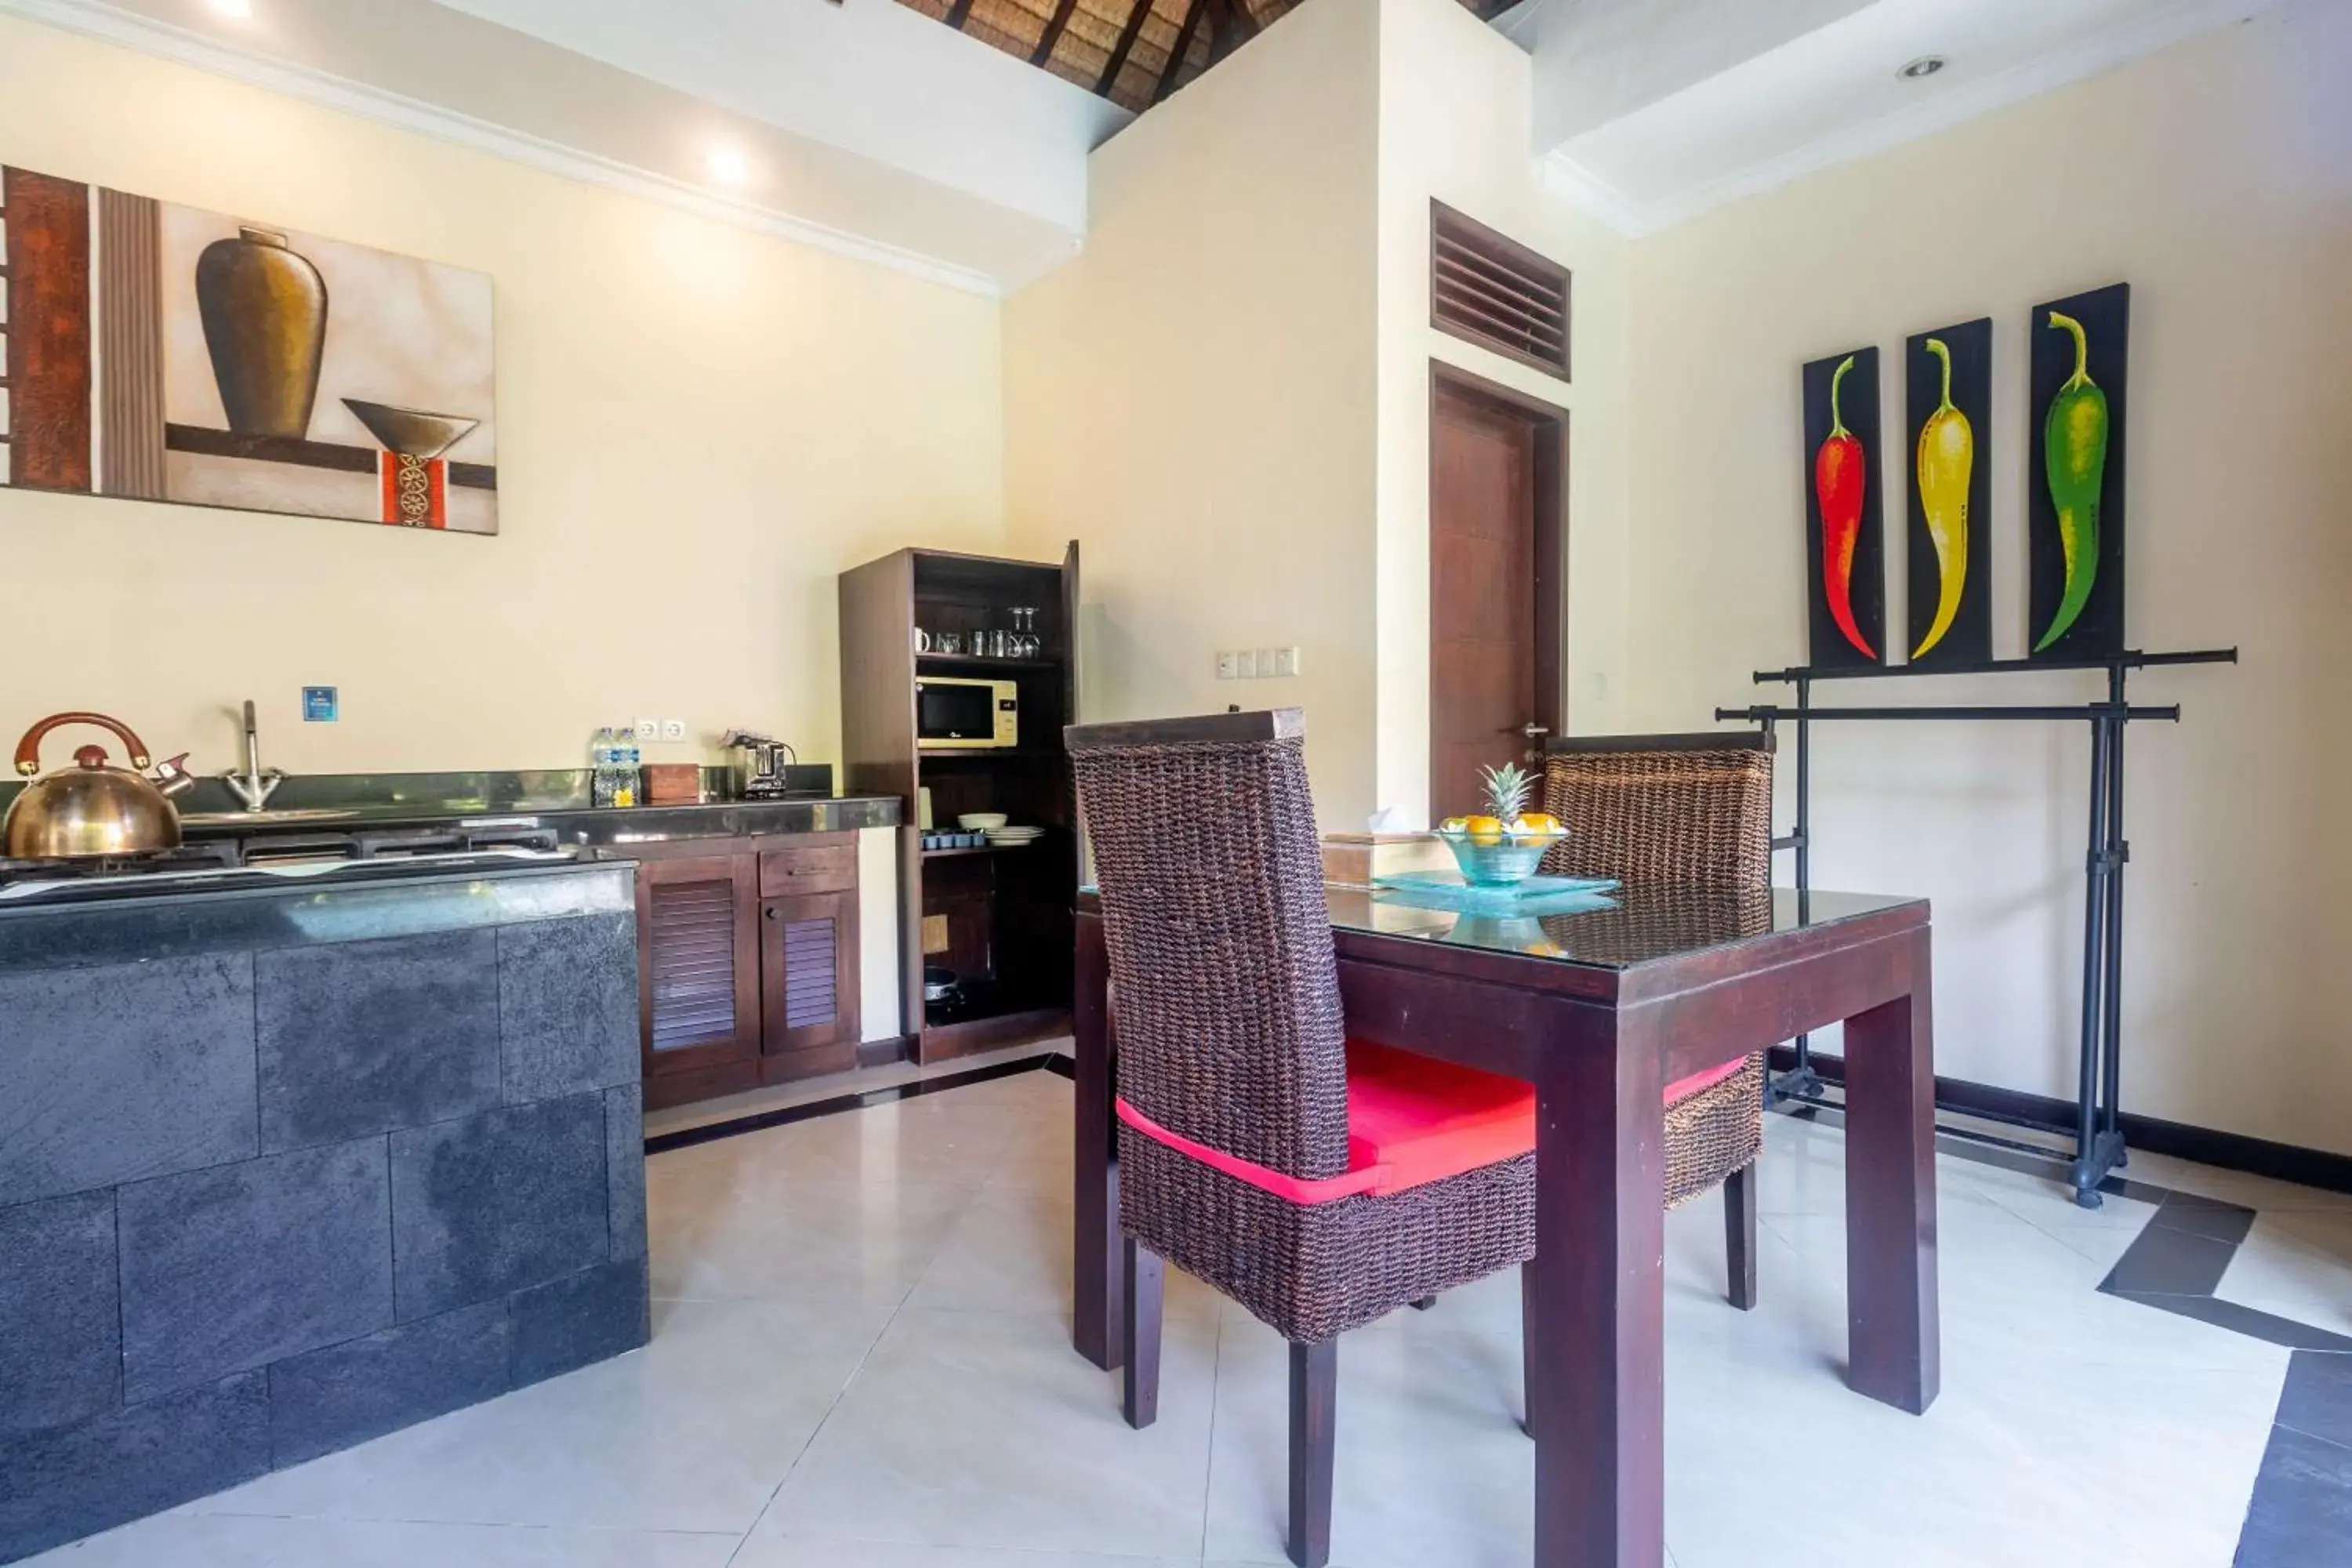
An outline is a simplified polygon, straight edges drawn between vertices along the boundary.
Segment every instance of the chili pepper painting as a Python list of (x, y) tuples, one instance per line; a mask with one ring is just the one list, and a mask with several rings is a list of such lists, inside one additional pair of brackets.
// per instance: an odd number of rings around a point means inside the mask
[(2128, 363), (2129, 286), (2119, 284), (2036, 307), (2030, 321), (2032, 347), (2031, 451), (2029, 465), (2029, 645), (2032, 656), (2056, 658), (2107, 656), (2125, 650), (2125, 406)]
[(1809, 662), (1817, 667), (1877, 665), (1885, 643), (1883, 521), (1880, 500), (1880, 438), (1878, 352), (1874, 347), (1808, 363), (1802, 372), (1806, 472), (1807, 552), (1809, 587)]
[(1990, 569), (1990, 364), (1992, 321), (1986, 318), (1910, 337), (1906, 345), (1906, 405), (1914, 459), (1908, 491), (1908, 626), (1912, 664), (1948, 667), (1986, 661), (1991, 658)]

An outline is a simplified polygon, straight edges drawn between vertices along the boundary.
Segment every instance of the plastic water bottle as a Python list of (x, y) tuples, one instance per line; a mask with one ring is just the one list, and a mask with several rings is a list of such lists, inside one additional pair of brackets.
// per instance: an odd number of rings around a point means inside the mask
[(616, 771), (614, 805), (626, 807), (637, 805), (641, 780), (641, 752), (633, 726), (619, 731), (615, 756)]
[(612, 727), (607, 726), (599, 728), (592, 742), (592, 804), (599, 807), (610, 806), (615, 804), (617, 742)]

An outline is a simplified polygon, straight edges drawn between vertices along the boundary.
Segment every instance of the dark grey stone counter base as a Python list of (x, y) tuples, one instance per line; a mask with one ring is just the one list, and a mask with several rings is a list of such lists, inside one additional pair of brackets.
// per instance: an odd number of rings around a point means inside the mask
[(27, 1555), (645, 1344), (649, 1337), (633, 915), (599, 912), (520, 923), (0, 976), (0, 1563)]

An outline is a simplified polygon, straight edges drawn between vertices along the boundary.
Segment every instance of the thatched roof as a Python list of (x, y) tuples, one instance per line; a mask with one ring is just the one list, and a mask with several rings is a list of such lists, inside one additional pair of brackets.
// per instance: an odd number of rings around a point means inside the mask
[[(901, 3), (1139, 112), (1191, 80), (1297, 4), (1297, 0), (901, 0)], [(1510, 0), (1462, 0), (1475, 14), (1488, 17), (1505, 8)]]

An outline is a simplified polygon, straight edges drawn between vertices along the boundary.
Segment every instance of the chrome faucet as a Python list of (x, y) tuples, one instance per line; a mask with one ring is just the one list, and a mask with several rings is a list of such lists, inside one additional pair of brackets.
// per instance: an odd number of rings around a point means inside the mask
[(283, 772), (274, 768), (265, 771), (261, 767), (255, 702), (247, 699), (243, 705), (247, 770), (242, 777), (232, 769), (222, 775), (223, 780), (248, 813), (258, 813), (264, 810), (268, 800), (284, 779)]

